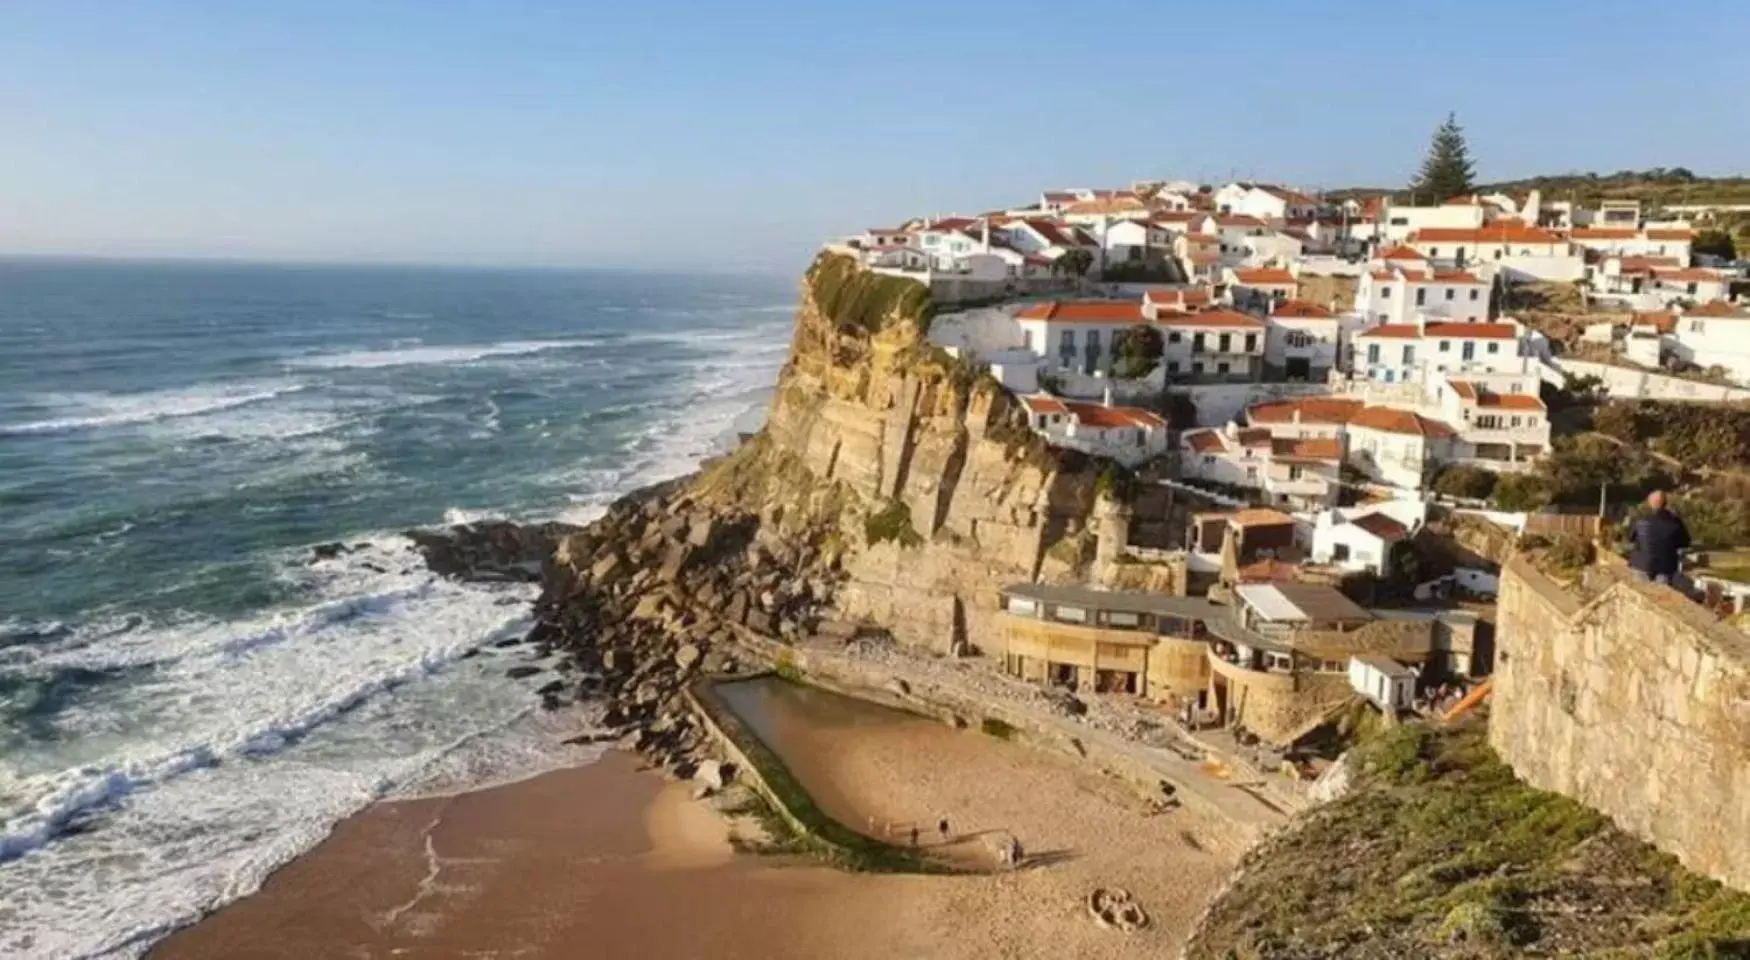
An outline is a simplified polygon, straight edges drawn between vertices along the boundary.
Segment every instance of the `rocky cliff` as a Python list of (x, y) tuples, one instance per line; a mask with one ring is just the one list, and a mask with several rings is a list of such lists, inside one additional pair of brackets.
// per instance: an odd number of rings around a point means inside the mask
[[(793, 342), (764, 431), (702, 477), (696, 493), (753, 512), (765, 527), (819, 539), (837, 560), (843, 575), (835, 601), (840, 617), (884, 626), (903, 642), (943, 649), (963, 640), (976, 645), (992, 638), (990, 615), (998, 588), (1018, 580), (1116, 576), (1115, 549), (1124, 539), (1130, 511), (1114, 500), (1114, 471), (1082, 456), (1051, 451), (1027, 429), (1024, 414), (994, 380), (927, 342), (933, 308), (922, 284), (860, 271), (848, 258), (825, 254), (805, 276)], [(1126, 583), (1172, 588), (1172, 574), (1123, 563)]]

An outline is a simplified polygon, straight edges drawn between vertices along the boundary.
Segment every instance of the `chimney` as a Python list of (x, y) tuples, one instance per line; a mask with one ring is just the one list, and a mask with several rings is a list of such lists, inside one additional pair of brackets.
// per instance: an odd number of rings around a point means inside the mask
[(1103, 395), (1103, 405), (1108, 408), (1113, 406), (1113, 389), (1110, 383), (1105, 385)]
[(991, 231), (990, 220), (988, 216), (981, 219), (982, 227), (982, 252), (988, 253), (990, 251)]

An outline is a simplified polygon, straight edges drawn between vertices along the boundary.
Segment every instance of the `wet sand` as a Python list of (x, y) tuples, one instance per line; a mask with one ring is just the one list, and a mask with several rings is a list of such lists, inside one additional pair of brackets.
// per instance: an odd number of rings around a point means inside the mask
[[(849, 823), (949, 819), (954, 845), (966, 856), (984, 856), (990, 830), (1019, 835), (1035, 865), (994, 876), (933, 877), (848, 874), (813, 865), (731, 852), (724, 820), (624, 754), (520, 783), (461, 795), (379, 804), (342, 824), (327, 841), (272, 876), (262, 890), (166, 940), (150, 956), (164, 960), (235, 958), (810, 958), (1159, 957), (1177, 949), (1197, 912), (1223, 881), (1238, 852), (1222, 849), (1219, 826), (1182, 811), (1151, 817), (1125, 789), (1075, 762), (925, 721), (839, 723), (802, 707), (776, 713), (804, 783), (823, 787), (819, 802)], [(1100, 929), (1085, 914), (1081, 901), (1095, 885), (1128, 887), (1153, 917), (1150, 929), (1128, 935)]]

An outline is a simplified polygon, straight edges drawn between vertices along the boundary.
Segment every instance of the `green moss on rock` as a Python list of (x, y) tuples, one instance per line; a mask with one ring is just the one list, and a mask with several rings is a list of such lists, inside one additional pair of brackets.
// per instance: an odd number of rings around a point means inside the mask
[(864, 269), (850, 257), (842, 254), (825, 253), (818, 258), (808, 272), (806, 279), (815, 306), (839, 328), (855, 330), (870, 334), (879, 332), (892, 322), (909, 318), (918, 325), (920, 332), (926, 331), (935, 308), (928, 287), (915, 280), (881, 274)]

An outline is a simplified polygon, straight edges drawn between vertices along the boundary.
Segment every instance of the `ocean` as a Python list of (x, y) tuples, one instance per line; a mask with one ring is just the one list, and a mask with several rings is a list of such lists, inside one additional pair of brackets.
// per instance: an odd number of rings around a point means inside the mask
[[(431, 576), (398, 531), (487, 518), (588, 521), (623, 492), (683, 473), (759, 424), (788, 344), (794, 295), (793, 277), (570, 271), (368, 268), (0, 260), (0, 955), (15, 957), (138, 956), (163, 934), (257, 888), (269, 872), (322, 839), (337, 821), (379, 798), (525, 777), (581, 757), (559, 746), (565, 718), (539, 711), (530, 681), (503, 676), (527, 651), (479, 646), (525, 631), (535, 586), (458, 584)], [(314, 562), (312, 546), (336, 540), (359, 549)]]

